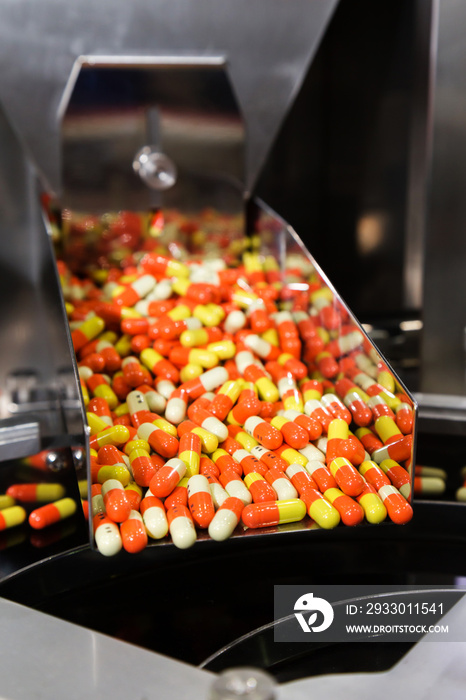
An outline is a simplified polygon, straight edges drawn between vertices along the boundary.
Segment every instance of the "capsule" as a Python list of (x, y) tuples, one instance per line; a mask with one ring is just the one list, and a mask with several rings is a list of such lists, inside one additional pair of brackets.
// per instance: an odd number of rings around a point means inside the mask
[(272, 501), (277, 500), (277, 493), (261, 474), (254, 472), (249, 472), (244, 478), (244, 482), (251, 493), (253, 503)]
[(271, 419), (270, 424), (274, 427), (281, 431), (284, 441), (289, 445), (295, 449), (301, 449), (307, 445), (309, 441), (309, 436), (307, 431), (296, 423), (288, 419), (284, 416), (277, 415)]
[(202, 529), (207, 529), (215, 514), (215, 509), (209, 487), (208, 479), (204, 475), (196, 474), (189, 478), (187, 485), (188, 499), (188, 506), (195, 524)]
[(442, 495), (446, 489), (446, 484), (444, 479), (433, 476), (415, 476), (414, 480), (413, 489), (415, 496), (430, 497)]
[(185, 432), (191, 432), (200, 437), (202, 450), (206, 453), (209, 454), (213, 453), (217, 448), (219, 444), (218, 438), (210, 432), (199, 426), (188, 419), (180, 423), (177, 430), (180, 438)]
[(364, 518), (364, 511), (361, 505), (337, 488), (331, 488), (324, 492), (324, 497), (338, 510), (342, 522), (347, 526), (355, 526), (361, 523)]
[(297, 463), (305, 466), (309, 458), (303, 453), (308, 449), (309, 445), (302, 450), (298, 451), (292, 448), (285, 444), (284, 444), (275, 450), (276, 453), (289, 464)]
[(186, 549), (194, 545), (197, 539), (197, 535), (191, 514), (188, 508), (182, 505), (176, 505), (169, 508), (167, 512), (167, 519), (169, 527), (169, 531), (174, 545), (180, 549)]
[(259, 459), (254, 455), (243, 449), (235, 449), (231, 455), (236, 462), (238, 462), (244, 475), (251, 473), (258, 473), (263, 477), (269, 468)]
[(160, 499), (154, 496), (146, 496), (141, 500), (140, 511), (146, 531), (149, 537), (153, 539), (161, 539), (168, 534), (168, 522), (164, 505)]
[(308, 432), (308, 441), (317, 440), (322, 434), (322, 427), (321, 423), (307, 415), (296, 410), (288, 409), (283, 412), (284, 417), (294, 422)]
[(119, 402), (117, 396), (109, 382), (103, 374), (95, 373), (90, 376), (86, 381), (86, 385), (88, 389), (92, 394), (95, 397), (103, 398), (107, 403), (110, 409), (113, 410), (117, 407)]
[(300, 499), (296, 498), (288, 500), (268, 502), (264, 503), (257, 503), (246, 505), (242, 512), (241, 518), (244, 525), (249, 528), (259, 528), (272, 526), (280, 524), (301, 521), (305, 516), (307, 511), (305, 503)]
[(106, 516), (104, 512), (97, 512), (93, 518), (93, 529), (96, 546), (99, 552), (105, 556), (115, 556), (122, 548), (122, 542), (119, 527), (115, 522)]
[(268, 468), (274, 467), (279, 469), (284, 472), (291, 462), (289, 462), (284, 459), (274, 451), (269, 450), (261, 445), (257, 445), (252, 448), (251, 453), (258, 459)]
[(137, 435), (139, 439), (142, 439), (149, 443), (153, 450), (163, 457), (172, 458), (178, 453), (179, 445), (179, 441), (174, 436), (167, 433), (151, 423), (142, 423), (137, 430)]
[(187, 471), (187, 467), (185, 462), (179, 458), (173, 458), (165, 462), (167, 463), (155, 473), (150, 482), (149, 487), (152, 494), (160, 498), (167, 497), (174, 489), (178, 483), (185, 475)]
[(141, 363), (151, 371), (156, 377), (165, 379), (166, 380), (177, 383), (179, 380), (179, 370), (168, 360), (158, 353), (152, 348), (145, 348), (140, 354)]
[(346, 407), (336, 394), (328, 393), (324, 393), (320, 401), (321, 405), (328, 410), (329, 413), (335, 418), (343, 419), (349, 426), (353, 419), (350, 411)]
[(35, 529), (43, 529), (64, 519), (72, 516), (76, 512), (77, 506), (75, 501), (71, 498), (66, 497), (58, 500), (53, 503), (49, 503), (36, 509), (30, 513), (28, 520), (29, 524)]
[(13, 505), (0, 510), (0, 531), (3, 531), (19, 525), (23, 523), (26, 519), (27, 515), (26, 510), (21, 506)]
[(307, 511), (312, 520), (320, 527), (324, 529), (332, 529), (338, 526), (341, 520), (340, 513), (324, 496), (321, 492), (313, 488), (305, 488), (301, 494), (300, 497), (306, 505)]
[(24, 503), (45, 502), (51, 502), (63, 498), (65, 494), (65, 489), (63, 485), (59, 483), (30, 483), (26, 484), (14, 484), (8, 487), (6, 491), (6, 495), (16, 500)]
[(414, 421), (414, 413), (411, 405), (406, 402), (402, 402), (397, 406), (395, 408), (395, 421), (397, 426), (402, 433), (406, 435), (412, 433), (413, 429)]
[(217, 510), (208, 527), (208, 533), (210, 537), (216, 541), (223, 541), (229, 538), (233, 533), (239, 523), (244, 506), (243, 502), (239, 499), (234, 497), (228, 497)]
[(298, 493), (299, 497), (306, 489), (311, 488), (318, 489), (317, 484), (306, 469), (301, 465), (293, 464), (288, 466), (285, 472), (287, 476)]
[(398, 491), (407, 499), (409, 499), (411, 494), (411, 478), (407, 470), (400, 465), (397, 461), (390, 459), (385, 459), (380, 462), (380, 467), (390, 480), (391, 484), (395, 486)]
[(120, 524), (120, 533), (123, 547), (128, 553), (133, 554), (141, 552), (148, 545), (148, 538), (141, 514), (136, 510), (131, 510), (130, 514), (126, 520)]
[(102, 430), (91, 437), (89, 441), (90, 448), (98, 449), (105, 445), (111, 445), (116, 446), (124, 444), (130, 439), (131, 434), (127, 426), (120, 425), (113, 425)]
[(244, 428), (247, 433), (253, 437), (263, 446), (270, 450), (274, 450), (281, 446), (283, 442), (283, 438), (282, 433), (263, 419), (257, 416), (251, 416), (244, 422)]
[(316, 420), (321, 424), (323, 433), (327, 434), (329, 425), (334, 418), (334, 417), (323, 405), (319, 400), (315, 399), (311, 399), (306, 401), (304, 405), (304, 413), (308, 415)]
[(203, 407), (199, 405), (192, 404), (188, 409), (188, 417), (197, 425), (203, 428), (217, 437), (219, 441), (225, 440), (228, 436), (228, 428), (219, 420)]
[(72, 331), (71, 336), (74, 349), (76, 353), (86, 344), (91, 340), (101, 334), (105, 327), (105, 323), (103, 319), (98, 316), (92, 316), (92, 317), (82, 322), (79, 327)]
[(130, 452), (129, 459), (134, 480), (139, 485), (143, 487), (148, 487), (157, 470), (149, 452), (144, 449), (136, 448)]
[[(188, 481), (188, 477), (184, 476), (178, 483), (171, 493), (165, 498), (163, 503), (165, 510), (175, 505), (182, 505), (187, 506), (188, 504), (187, 485)], [(152, 495), (149, 489), (146, 493), (146, 497)]]
[(224, 420), (232, 409), (241, 394), (242, 388), (242, 382), (238, 380), (227, 380), (218, 390), (215, 397), (211, 403), (210, 412), (217, 418), (222, 421)]
[(329, 465), (329, 470), (334, 477), (339, 487), (346, 495), (354, 497), (358, 496), (363, 489), (366, 482), (363, 477), (347, 459), (343, 457), (340, 457), (333, 460)]
[(291, 481), (282, 470), (272, 467), (265, 473), (265, 478), (272, 487), (276, 494), (276, 498), (274, 500), (284, 501), (297, 498), (298, 497), (298, 493)]
[(360, 504), (364, 511), (365, 517), (368, 522), (372, 524), (378, 524), (386, 519), (387, 515), (387, 510), (382, 500), (379, 496), (377, 490), (371, 484), (366, 483), (365, 487), (356, 498), (357, 502)]
[(215, 353), (204, 349), (179, 346), (175, 346), (171, 351), (169, 355), (169, 360), (176, 368), (181, 368), (189, 364), (198, 365), (205, 369), (211, 369), (219, 364), (219, 358)]
[(388, 477), (384, 472), (374, 461), (366, 460), (359, 467), (359, 471), (366, 481), (373, 486), (378, 491), (382, 486), (392, 483)]
[(186, 465), (186, 475), (189, 477), (199, 473), (202, 444), (200, 436), (193, 432), (185, 432), (180, 436), (178, 456)]
[(305, 468), (317, 484), (319, 489), (323, 493), (329, 489), (337, 487), (337, 483), (334, 477), (326, 466), (321, 462), (317, 460), (310, 460), (305, 464)]
[(131, 510), (131, 505), (126, 495), (123, 485), (117, 479), (109, 479), (102, 484), (102, 491), (101, 491), (104, 502), (106, 514), (113, 522), (122, 522), (128, 518)]
[(227, 422), (242, 426), (250, 416), (256, 416), (260, 413), (263, 403), (259, 399), (254, 388), (253, 384), (249, 382), (246, 386), (243, 386), (241, 393), (236, 404), (227, 415)]
[(246, 505), (250, 504), (252, 501), (252, 495), (239, 475), (234, 470), (226, 470), (219, 475), (219, 480), (221, 485), (229, 496), (234, 496), (238, 498)]
[(220, 473), (224, 471), (229, 470), (236, 472), (237, 474), (241, 476), (243, 472), (242, 467), (238, 460), (235, 460), (229, 453), (219, 447), (212, 455), (212, 459), (215, 464), (218, 468)]
[(384, 447), (382, 442), (370, 429), (366, 428), (358, 428), (355, 432), (356, 437), (358, 438), (370, 456), (376, 451)]
[(16, 505), (16, 502), (14, 498), (6, 494), (0, 494), (0, 510), (2, 510), (10, 507)]
[(411, 506), (398, 490), (392, 485), (386, 485), (381, 488), (378, 493), (384, 504), (387, 510), (389, 518), (396, 524), (405, 524), (411, 520), (413, 516), (413, 511)]

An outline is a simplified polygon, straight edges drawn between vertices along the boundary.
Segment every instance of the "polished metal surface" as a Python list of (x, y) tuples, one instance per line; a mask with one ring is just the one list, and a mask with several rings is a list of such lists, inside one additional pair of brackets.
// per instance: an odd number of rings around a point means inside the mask
[(2, 698), (10, 700), (29, 700), (33, 697), (42, 700), (65, 697), (71, 700), (111, 698), (117, 700), (131, 698), (196, 700), (207, 697), (215, 675), (161, 655), (153, 653), (110, 637), (58, 619), (5, 600), (0, 598), (0, 611), (3, 628), (3, 640), (1, 644), (0, 665), (2, 678), (0, 691)]
[(103, 212), (125, 210), (140, 211), (162, 206), (175, 207), (180, 211), (192, 214), (209, 207), (240, 217), (243, 211), (245, 127), (223, 59), (160, 58), (156, 59), (82, 56), (76, 63), (59, 110), (61, 123), (63, 191), (59, 199), (61, 207), (87, 212)]
[(435, 3), (437, 17), (436, 66), (432, 100), (431, 152), (425, 250), (423, 320), (424, 324), (421, 353), (422, 367), (420, 391), (427, 394), (464, 395), (466, 390), (465, 368), (466, 348), (465, 344), (466, 294), (465, 262), (466, 258), (466, 199), (463, 192), (466, 172), (466, 48), (463, 35), (466, 18), (466, 5), (458, 0), (444, 0)]
[(0, 109), (0, 141), (3, 155), (0, 161), (1, 203), (0, 230), (0, 289), (3, 301), (1, 308), (2, 350), (0, 368), (0, 434), (9, 438), (0, 440), (0, 461), (27, 455), (49, 446), (60, 447), (84, 444), (83, 412), (76, 375), (73, 369), (71, 347), (51, 244), (41, 213), (34, 172), (15, 133)]
[(266, 154), (295, 95), (335, 8), (338, 0), (294, 0), (284, 3), (279, 0), (214, 0), (174, 0), (168, 4), (160, 0), (136, 0), (129, 5), (123, 0), (82, 0), (79, 5), (48, 0), (38, 3), (33, 0), (2, 0), (0, 7), (2, 19), (0, 27), (0, 99), (4, 104), (8, 118), (21, 135), (28, 150), (50, 188), (59, 194), (61, 188), (60, 165), (61, 157), (58, 128), (58, 110), (75, 62), (81, 55), (157, 57), (170, 56), (208, 58), (223, 56), (228, 63), (230, 77), (248, 129), (245, 188), (251, 189), (263, 164)]

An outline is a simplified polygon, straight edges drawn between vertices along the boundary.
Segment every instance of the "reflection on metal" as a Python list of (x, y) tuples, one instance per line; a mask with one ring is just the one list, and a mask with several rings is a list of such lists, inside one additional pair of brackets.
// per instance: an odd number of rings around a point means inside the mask
[(73, 444), (84, 444), (84, 418), (77, 378), (72, 362), (72, 354), (51, 241), (44, 225), (35, 178), (19, 141), (0, 108), (0, 142), (2, 146), (2, 156), (0, 160), (1, 203), (0, 232), (0, 255), (1, 259), (0, 292), (5, 302), (1, 306), (2, 352), (0, 367), (0, 433), (11, 436), (11, 446), (3, 439), (0, 451), (0, 461), (28, 455), (53, 443), (57, 447)]
[(60, 107), (61, 119), (63, 191), (60, 200), (61, 206), (77, 211), (102, 212), (124, 209), (141, 210), (157, 206), (175, 207), (181, 211), (193, 213), (207, 207), (214, 207), (219, 211), (240, 215), (243, 207), (245, 133), (242, 119), (223, 59), (174, 59), (169, 57), (146, 60), (140, 58), (84, 56), (79, 58), (74, 68)]
[(424, 433), (431, 434), (466, 436), (466, 398), (462, 396), (440, 394), (414, 393), (419, 406), (418, 414), (419, 424), (419, 429)]
[(174, 163), (168, 157), (161, 153), (151, 146), (144, 146), (136, 155), (133, 161), (133, 168), (149, 188), (162, 191), (170, 188), (175, 184), (177, 176), (176, 167)]

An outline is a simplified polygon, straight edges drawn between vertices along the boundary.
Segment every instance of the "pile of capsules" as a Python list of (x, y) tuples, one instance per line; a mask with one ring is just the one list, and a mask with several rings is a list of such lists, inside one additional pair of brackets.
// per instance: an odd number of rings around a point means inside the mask
[(97, 549), (107, 557), (120, 551), (139, 552), (151, 541), (169, 538), (177, 548), (190, 548), (201, 535), (221, 542), (242, 528), (263, 528), (300, 521), (324, 529), (390, 520), (401, 525), (411, 520), (410, 489), (414, 415), (411, 400), (395, 386), (394, 378), (346, 310), (305, 256), (291, 256), (282, 272), (275, 258), (245, 250), (238, 265), (228, 265), (223, 258), (179, 260), (154, 246), (152, 250), (137, 252), (121, 266), (108, 266), (79, 279), (62, 260), (58, 265), (77, 362), (90, 435), (91, 479), (89, 511)]

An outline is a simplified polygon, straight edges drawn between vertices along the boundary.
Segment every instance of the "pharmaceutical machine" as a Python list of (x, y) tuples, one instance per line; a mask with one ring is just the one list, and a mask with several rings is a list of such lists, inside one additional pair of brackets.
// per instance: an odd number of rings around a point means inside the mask
[[(461, 485), (465, 426), (463, 219), (462, 172), (466, 139), (462, 120), (464, 57), (459, 37), (465, 10), (449, 0), (372, 3), (368, 0), (277, 0), (114, 2), (62, 3), (0, 0), (0, 124), (2, 341), (0, 379), (0, 491), (37, 473), (46, 481), (58, 481), (78, 505), (74, 517), (32, 534), (26, 523), (0, 532), (0, 595), (6, 599), (213, 673), (238, 664), (265, 669), (282, 681), (326, 673), (388, 670), (409, 648), (399, 645), (307, 646), (304, 654), (277, 647), (264, 627), (272, 622), (274, 584), (378, 584), (401, 589), (408, 584), (456, 584), (465, 577), (466, 507), (455, 496)], [(89, 498), (89, 433), (56, 256), (76, 275), (107, 257), (115, 267), (148, 242), (131, 234), (131, 215), (176, 259), (187, 253), (201, 259), (224, 258), (237, 265), (245, 242), (286, 276), (291, 260), (310, 269), (363, 340), (368, 354), (386, 364), (399, 392), (407, 394), (415, 419), (409, 476), (415, 485), (415, 465), (437, 468), (445, 473), (443, 489), (431, 496), (413, 490), (413, 519), (408, 524), (312, 529), (309, 523), (242, 531), (221, 544), (202, 536), (191, 549), (182, 552), (169, 542), (153, 543), (139, 554), (105, 558), (97, 551), (80, 502)], [(288, 278), (289, 293), (299, 294), (300, 279)]]

